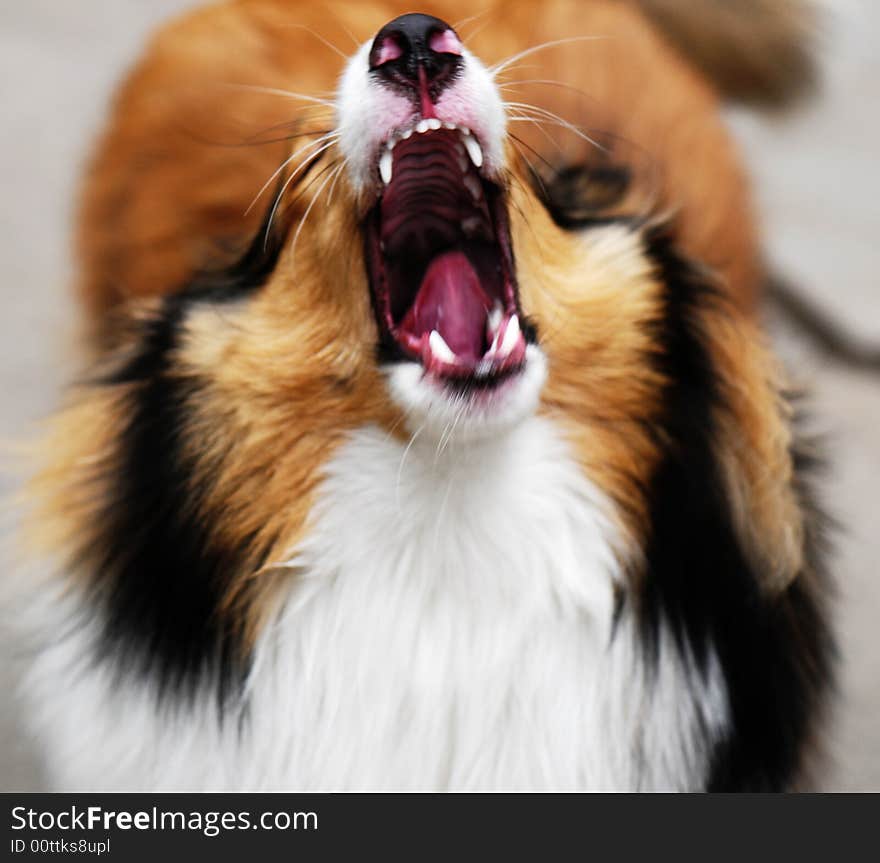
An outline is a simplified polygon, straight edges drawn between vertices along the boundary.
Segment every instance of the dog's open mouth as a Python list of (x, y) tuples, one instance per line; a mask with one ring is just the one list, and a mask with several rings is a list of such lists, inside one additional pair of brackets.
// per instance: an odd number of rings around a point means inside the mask
[(468, 129), (424, 119), (413, 129), (391, 138), (381, 149), (377, 167), (382, 182), (380, 196), (365, 221), (366, 261), (382, 347), (398, 358), (420, 361), (428, 374), (453, 381), (467, 380), (490, 386), (522, 368), (527, 343), (521, 325), (504, 191), (481, 174), (482, 149)]

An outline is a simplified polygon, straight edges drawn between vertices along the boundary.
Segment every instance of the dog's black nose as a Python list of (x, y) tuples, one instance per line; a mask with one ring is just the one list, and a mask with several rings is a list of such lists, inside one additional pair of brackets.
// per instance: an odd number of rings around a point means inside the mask
[(370, 71), (386, 81), (435, 102), (444, 88), (455, 79), (463, 64), (461, 41), (451, 26), (436, 17), (418, 13), (408, 13), (392, 20), (381, 29), (375, 38), (369, 56)]

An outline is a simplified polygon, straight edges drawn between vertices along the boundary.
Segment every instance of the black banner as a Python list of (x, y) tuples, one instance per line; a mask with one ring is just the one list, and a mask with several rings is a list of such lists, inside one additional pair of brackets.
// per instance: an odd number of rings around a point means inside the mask
[(176, 860), (210, 854), (212, 860), (315, 859), (339, 855), (381, 855), (391, 851), (417, 861), (426, 853), (468, 858), (479, 849), (491, 849), (492, 858), (502, 851), (528, 852), (542, 859), (612, 857), (626, 859), (664, 852), (677, 857), (763, 859), (771, 853), (783, 861), (803, 852), (833, 860), (861, 846), (869, 850), (876, 843), (870, 831), (877, 797), (853, 795), (730, 795), (400, 794), (5, 794), (4, 860), (60, 859), (136, 861)]

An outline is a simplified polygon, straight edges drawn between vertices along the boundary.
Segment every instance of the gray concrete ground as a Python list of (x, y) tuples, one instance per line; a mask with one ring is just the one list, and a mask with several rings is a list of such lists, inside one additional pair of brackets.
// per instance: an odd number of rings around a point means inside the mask
[[(0, 325), (0, 439), (28, 437), (32, 422), (50, 411), (67, 374), (72, 314), (67, 292), (70, 270), (67, 242), (71, 201), (78, 172), (113, 85), (151, 27), (193, 0), (30, 0), (26, 3), (0, 3), (0, 184), (5, 204), (0, 210), (0, 259), (4, 273)], [(827, 82), (822, 99), (794, 117), (776, 122), (736, 113), (730, 116), (756, 178), (772, 261), (860, 337), (880, 345), (880, 292), (876, 277), (877, 245), (880, 240), (880, 67), (880, 4), (857, 0), (837, 0), (826, 34)], [(826, 500), (842, 526), (834, 559), (839, 584), (838, 617), (842, 655), (840, 697), (832, 729), (832, 761), (821, 777), (821, 787), (833, 790), (880, 790), (880, 526), (876, 504), (880, 478), (880, 377), (849, 371), (827, 360), (781, 321), (771, 321), (771, 331), (797, 380), (811, 388), (814, 427), (827, 434), (831, 459)], [(44, 781), (12, 693), (16, 672), (16, 645), (0, 637), (0, 790), (38, 790)], [(0, 494), (12, 489), (12, 480), (0, 475)]]

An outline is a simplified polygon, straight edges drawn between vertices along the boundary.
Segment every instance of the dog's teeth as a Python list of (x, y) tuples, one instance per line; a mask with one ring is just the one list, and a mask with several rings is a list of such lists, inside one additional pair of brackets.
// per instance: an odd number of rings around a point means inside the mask
[(463, 134), (463, 140), (464, 144), (470, 158), (474, 165), (479, 169), (483, 163), (483, 154), (479, 144), (476, 139), (469, 134)]
[(463, 235), (468, 239), (475, 239), (491, 240), (491, 236), (488, 231), (485, 220), (480, 215), (468, 217), (462, 220), (460, 224)]
[(447, 121), (448, 122), (443, 122), (443, 128), (450, 130), (453, 130), (457, 128), (455, 124)]
[(490, 340), (494, 339), (502, 320), (503, 312), (500, 304), (496, 303), (492, 310), (489, 313), (487, 319), (487, 336)]
[(415, 131), (420, 134), (423, 134), (428, 131), (429, 127), (428, 121), (423, 119), (417, 123), (415, 127)]
[(475, 202), (479, 202), (482, 197), (482, 190), (479, 180), (470, 174), (466, 174), (462, 181), (464, 185), (470, 193)]
[(501, 333), (499, 328), (495, 332), (489, 349), (484, 356), (484, 359), (491, 361), (495, 359), (498, 349), (498, 344)]
[(411, 128), (407, 128), (400, 136), (402, 140), (406, 140), (410, 138), (413, 133), (413, 129)]
[(380, 157), (379, 166), (380, 175), (385, 185), (387, 185), (391, 182), (392, 176), (392, 153), (390, 149), (385, 149)]
[(509, 355), (518, 342), (520, 337), (521, 332), (517, 315), (513, 315), (509, 322), (498, 350), (499, 355), (503, 358)]
[(427, 120), (428, 128), (435, 131), (440, 129), (442, 125), (441, 121), (436, 118), (431, 118)]
[(438, 331), (434, 330), (430, 332), (429, 341), (432, 354), (438, 359), (446, 363), (451, 364), (455, 363), (457, 358)]

